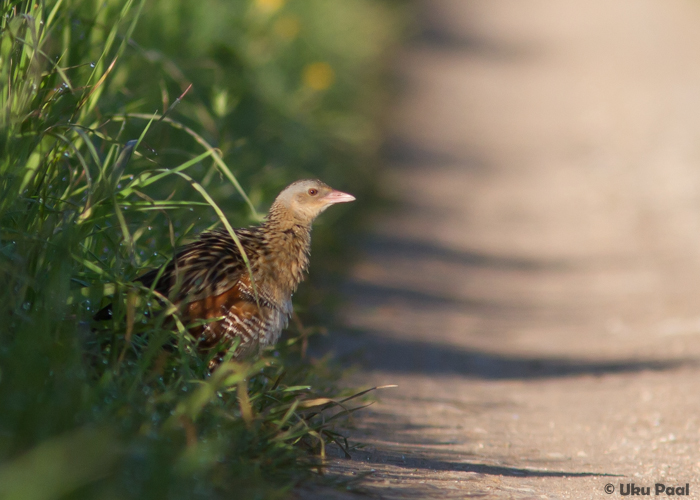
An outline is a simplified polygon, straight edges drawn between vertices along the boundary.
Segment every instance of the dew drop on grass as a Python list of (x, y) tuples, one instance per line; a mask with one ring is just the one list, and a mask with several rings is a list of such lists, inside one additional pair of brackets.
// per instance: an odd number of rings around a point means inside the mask
[(30, 309), (31, 305), (28, 301), (22, 304), (22, 308), (26, 311), (28, 311)]
[(95, 68), (95, 66), (96, 66), (94, 62), (91, 62), (90, 65), (91, 68)]
[(152, 230), (152, 226), (148, 226), (148, 230), (151, 231)]

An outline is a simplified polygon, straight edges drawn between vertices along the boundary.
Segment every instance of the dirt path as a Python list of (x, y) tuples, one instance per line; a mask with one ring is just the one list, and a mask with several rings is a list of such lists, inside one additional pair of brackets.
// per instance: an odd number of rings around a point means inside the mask
[[(378, 218), (347, 290), (351, 302), (346, 315), (354, 331), (335, 336), (341, 353), (356, 350), (365, 367), (356, 377), (365, 384), (400, 384), (356, 420), (355, 437), (371, 445), (351, 460), (335, 459), (331, 470), (342, 475), (363, 477), (354, 483), (353, 492), (384, 498), (616, 498), (627, 483), (643, 486), (689, 484), (690, 497), (700, 498), (700, 133), (700, 3), (693, 0), (427, 0), (423, 2), (423, 34), (407, 48), (399, 65), (404, 87), (393, 121), (388, 187), (401, 202), (397, 209)], [(609, 482), (616, 490), (611, 496), (603, 491)]]

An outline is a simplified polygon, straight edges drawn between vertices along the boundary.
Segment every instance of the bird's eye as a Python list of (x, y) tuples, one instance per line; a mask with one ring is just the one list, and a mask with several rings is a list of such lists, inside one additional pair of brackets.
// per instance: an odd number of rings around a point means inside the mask
[(318, 190), (314, 188), (312, 188), (308, 190), (308, 194), (312, 196), (316, 196), (314, 195), (318, 194)]

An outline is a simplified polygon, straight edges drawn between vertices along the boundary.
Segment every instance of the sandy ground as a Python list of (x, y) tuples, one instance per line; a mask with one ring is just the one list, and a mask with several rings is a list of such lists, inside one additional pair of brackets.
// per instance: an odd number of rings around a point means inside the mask
[(400, 385), (382, 393), (380, 402), (356, 417), (352, 438), (368, 444), (350, 459), (333, 459), (330, 473), (354, 480), (346, 491), (300, 490), (302, 498), (614, 498), (630, 483), (655, 490), (655, 483), (687, 487), (691, 497), (700, 498), (700, 62), (700, 1), (684, 0), (424, 0), (421, 12), (421, 34), (406, 48), (397, 65), (402, 89), (391, 123), (386, 190), (400, 202), (394, 211), (378, 215), (345, 291), (350, 305), (345, 312), (351, 331), (334, 334), (335, 349), (363, 364), (352, 383)]

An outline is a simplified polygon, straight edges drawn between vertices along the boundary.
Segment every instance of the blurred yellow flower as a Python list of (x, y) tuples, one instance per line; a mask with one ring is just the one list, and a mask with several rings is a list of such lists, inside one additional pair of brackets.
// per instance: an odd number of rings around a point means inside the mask
[(329, 88), (335, 81), (335, 73), (330, 65), (325, 62), (315, 62), (305, 66), (303, 72), (303, 81), (305, 85), (316, 91), (325, 90)]
[(287, 40), (292, 40), (296, 37), (300, 30), (300, 22), (296, 16), (284, 16), (277, 21), (274, 25), (274, 30), (278, 36)]
[(255, 0), (255, 4), (260, 10), (264, 12), (271, 13), (275, 12), (281, 8), (284, 4), (286, 0)]

